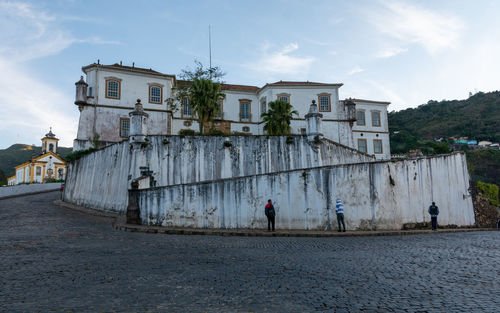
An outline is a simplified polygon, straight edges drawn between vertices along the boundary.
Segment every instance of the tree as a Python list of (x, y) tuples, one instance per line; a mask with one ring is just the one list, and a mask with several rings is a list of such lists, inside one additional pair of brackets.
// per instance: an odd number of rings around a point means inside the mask
[(179, 76), (182, 80), (178, 80), (173, 92), (173, 97), (167, 100), (168, 105), (173, 112), (178, 110), (177, 104), (180, 104), (185, 98), (189, 98), (189, 104), (198, 121), (199, 125), (200, 133), (203, 133), (205, 123), (210, 122), (216, 117), (219, 112), (219, 106), (218, 101), (225, 98), (225, 94), (223, 94), (221, 84), (223, 83), (222, 78), (225, 74), (218, 66), (205, 68), (201, 62), (194, 60), (195, 65), (194, 69), (188, 68), (182, 70)]
[(190, 105), (194, 112), (196, 112), (197, 119), (199, 124), (200, 134), (204, 134), (204, 124), (208, 122), (212, 122), (219, 112), (219, 100), (224, 99), (225, 95), (222, 91), (220, 83), (204, 78), (195, 78), (189, 88), (188, 92), (190, 100)]
[(266, 112), (261, 114), (262, 121), (264, 122), (264, 131), (269, 135), (284, 135), (289, 134), (291, 130), (290, 125), (291, 120), (294, 114), (298, 116), (298, 111), (293, 110), (293, 106), (289, 103), (285, 101), (277, 100), (269, 103), (269, 110)]

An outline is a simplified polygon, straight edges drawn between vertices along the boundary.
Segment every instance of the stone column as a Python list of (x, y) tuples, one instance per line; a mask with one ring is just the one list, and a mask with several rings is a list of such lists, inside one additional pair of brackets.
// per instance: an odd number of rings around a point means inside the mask
[(146, 133), (145, 124), (146, 120), (149, 116), (143, 109), (140, 99), (137, 99), (137, 104), (136, 102), (134, 111), (129, 113), (130, 119), (130, 128), (129, 139), (130, 143), (141, 143), (145, 142)]
[(305, 116), (307, 126), (306, 130), (306, 134), (309, 142), (317, 140), (316, 139), (316, 138), (320, 139), (324, 136), (321, 132), (321, 123), (323, 115), (319, 113), (318, 108), (315, 102), (315, 100), (313, 100), (311, 105), (310, 106), (309, 111)]

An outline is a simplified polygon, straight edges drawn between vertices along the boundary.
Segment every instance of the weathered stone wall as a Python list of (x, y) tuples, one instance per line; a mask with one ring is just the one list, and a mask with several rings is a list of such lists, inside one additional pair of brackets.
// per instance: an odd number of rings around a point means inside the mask
[(0, 187), (0, 199), (14, 196), (18, 196), (28, 194), (48, 191), (59, 190), (61, 186), (61, 183), (48, 183), (44, 184), (20, 184), (20, 185)]
[(326, 140), (318, 144), (310, 144), (304, 136), (279, 137), (275, 136), (235, 136), (223, 137), (201, 136), (151, 136), (145, 146), (134, 150), (128, 142), (117, 143), (104, 149), (85, 156), (69, 165), (64, 196), (65, 201), (98, 209), (122, 212), (126, 209), (128, 199), (127, 190), (132, 179), (140, 176), (139, 166), (150, 166), (158, 186), (164, 186), (275, 172), (329, 165), (374, 161), (373, 157)]
[(264, 215), (264, 206), (268, 198), (273, 199), (277, 213), (277, 227), (288, 229), (317, 229), (336, 228), (336, 219), (334, 211), (336, 197), (341, 198), (345, 205), (345, 216), (348, 229), (401, 229), (403, 224), (423, 222), (431, 220), (426, 210), (433, 200), (440, 208), (439, 225), (452, 224), (461, 226), (474, 224), (474, 215), (472, 201), (468, 191), (468, 174), (464, 154), (456, 154), (400, 161), (385, 161), (357, 164), (330, 166), (262, 175), (258, 175), (193, 184), (184, 184), (140, 190), (139, 203), (143, 224), (206, 228), (266, 228), (266, 219)]

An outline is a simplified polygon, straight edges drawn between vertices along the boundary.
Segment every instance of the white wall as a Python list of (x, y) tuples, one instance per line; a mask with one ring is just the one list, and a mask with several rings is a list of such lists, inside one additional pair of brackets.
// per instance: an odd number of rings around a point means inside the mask
[[(293, 136), (293, 143), (287, 144), (286, 137), (246, 136), (215, 137), (211, 136), (151, 136), (148, 147), (133, 150), (128, 142), (115, 144), (86, 156), (68, 165), (64, 197), (66, 201), (98, 209), (124, 212), (127, 205), (127, 190), (132, 180), (140, 176), (139, 167), (149, 165), (155, 178), (160, 186), (258, 174), (294, 169), (336, 164), (365, 162), (375, 160), (369, 156), (331, 142), (325, 141), (319, 145), (310, 145), (304, 136)], [(224, 147), (225, 140), (231, 141), (232, 147)]]
[(61, 183), (49, 183), (47, 184), (38, 184), (20, 185), (12, 186), (0, 187), (0, 198), (13, 196), (17, 196), (27, 194), (47, 191), (56, 190), (60, 190)]
[(335, 200), (338, 196), (344, 201), (347, 229), (401, 229), (404, 223), (429, 222), (430, 218), (427, 212), (428, 207), (434, 200), (440, 209), (438, 224), (445, 225), (469, 226), (474, 224), (474, 215), (471, 197), (468, 191), (468, 173), (464, 154), (455, 154), (414, 160), (391, 161), (332, 166), (318, 168), (244, 177), (194, 184), (186, 184), (141, 190), (139, 194), (139, 205), (143, 224), (185, 227), (210, 228), (265, 228), (266, 222), (264, 207), (268, 199), (272, 199), (277, 211), (277, 229), (326, 229), (329, 224), (332, 229), (336, 229), (336, 220), (334, 212)]

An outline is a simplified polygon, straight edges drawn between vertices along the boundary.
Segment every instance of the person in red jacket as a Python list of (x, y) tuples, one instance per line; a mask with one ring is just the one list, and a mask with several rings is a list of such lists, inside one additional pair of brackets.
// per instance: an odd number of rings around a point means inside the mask
[(271, 199), (269, 199), (268, 202), (265, 207), (265, 214), (268, 220), (268, 231), (271, 231), (271, 223), (272, 225), (272, 231), (275, 231), (275, 217), (276, 213)]

